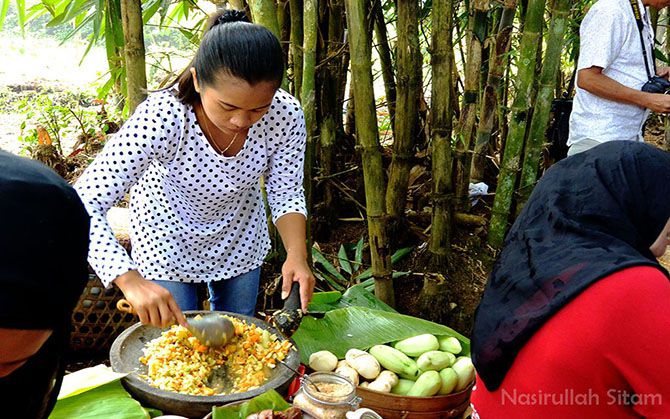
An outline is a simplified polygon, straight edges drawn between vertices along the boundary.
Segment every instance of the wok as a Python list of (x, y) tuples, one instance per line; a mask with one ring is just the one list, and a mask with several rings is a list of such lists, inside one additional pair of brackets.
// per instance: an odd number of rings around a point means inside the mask
[[(139, 377), (139, 374), (146, 374), (148, 368), (138, 360), (143, 354), (142, 350), (147, 342), (160, 336), (164, 329), (147, 326), (137, 323), (129, 328), (119, 335), (112, 345), (110, 352), (110, 362), (114, 371), (129, 374), (122, 379), (122, 384), (134, 397), (145, 405), (151, 406), (161, 410), (165, 414), (175, 414), (188, 417), (201, 418), (211, 411), (212, 407), (255, 397), (273, 388), (281, 393), (285, 391), (294, 377), (294, 372), (279, 364), (271, 371), (267, 380), (261, 387), (242, 393), (226, 395), (203, 396), (187, 395), (163, 390), (150, 386), (147, 381)], [(280, 341), (287, 340), (278, 331), (262, 320), (240, 314), (225, 312), (219, 312), (251, 323), (276, 335)], [(287, 364), (295, 369), (299, 367), (300, 360), (298, 352), (294, 349), (289, 352), (285, 360)], [(206, 311), (184, 311), (186, 318), (194, 317), (199, 314), (203, 315), (212, 312)]]

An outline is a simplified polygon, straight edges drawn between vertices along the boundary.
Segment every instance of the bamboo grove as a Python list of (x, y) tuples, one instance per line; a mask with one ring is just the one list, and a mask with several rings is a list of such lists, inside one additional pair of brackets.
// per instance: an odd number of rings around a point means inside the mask
[[(427, 242), (429, 269), (448, 276), (450, 255), (456, 230), (487, 226), (489, 246), (499, 248), (515, 215), (519, 212), (547, 163), (543, 152), (553, 99), (562, 94), (570, 79), (578, 48), (578, 25), (592, 0), (394, 0), (227, 0), (216, 5), (246, 10), (255, 22), (270, 28), (285, 45), (287, 72), (283, 87), (300, 99), (304, 109), (308, 135), (304, 186), (309, 200), (311, 239), (329, 235), (329, 227), (357, 214), (367, 223), (368, 241), (376, 295), (385, 302), (394, 305), (391, 256), (407, 235), (417, 231), (409, 214), (426, 216), (431, 227), (418, 232)], [(157, 13), (162, 19), (203, 12), (194, 1), (124, 0), (91, 1), (83, 0), (53, 0), (47, 3), (56, 23), (85, 20), (78, 14), (87, 13), (97, 23), (95, 36), (105, 39), (110, 64), (121, 76), (115, 82), (124, 92), (131, 110), (143, 99), (146, 83), (142, 25)], [(495, 193), (489, 209), (473, 214), (469, 196), (469, 183), (486, 182)], [(424, 198), (415, 194), (419, 182), (428, 185)], [(117, 22), (122, 21), (123, 34), (119, 34)]]

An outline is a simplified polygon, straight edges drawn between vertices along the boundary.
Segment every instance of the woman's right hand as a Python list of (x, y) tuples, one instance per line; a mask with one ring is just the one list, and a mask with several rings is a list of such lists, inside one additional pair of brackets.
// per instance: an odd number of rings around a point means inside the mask
[(137, 270), (131, 270), (117, 277), (114, 282), (122, 291), (126, 300), (130, 303), (139, 317), (142, 324), (156, 326), (154, 327), (164, 328), (176, 322), (183, 326), (187, 326), (186, 320), (181, 310), (174, 299), (171, 293), (166, 289), (152, 281), (147, 280), (141, 276)]

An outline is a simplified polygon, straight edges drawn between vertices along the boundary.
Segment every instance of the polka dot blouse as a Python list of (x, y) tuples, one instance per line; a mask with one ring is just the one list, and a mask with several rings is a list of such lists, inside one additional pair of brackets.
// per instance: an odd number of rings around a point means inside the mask
[[(192, 106), (181, 103), (170, 90), (153, 93), (140, 105), (118, 133), (108, 140), (103, 151), (85, 171), (75, 186), (91, 217), (91, 239), (88, 261), (107, 287), (116, 277), (136, 268), (146, 279), (188, 282), (206, 282), (234, 277), (259, 267), (270, 248), (266, 214), (259, 181), (263, 176), (273, 222), (286, 213), (306, 213), (302, 182), (306, 134), (303, 114), (298, 102), (286, 92), (279, 89), (268, 112), (250, 128), (245, 144), (237, 155), (228, 158), (218, 154), (206, 139), (196, 119)], [(105, 216), (108, 210), (126, 195), (130, 191), (132, 259), (116, 240)]]

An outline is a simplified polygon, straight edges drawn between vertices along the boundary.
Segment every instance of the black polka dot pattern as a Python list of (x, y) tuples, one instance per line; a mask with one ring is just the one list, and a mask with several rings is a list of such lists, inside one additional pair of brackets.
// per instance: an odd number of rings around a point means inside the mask
[[(191, 106), (180, 103), (171, 91), (152, 93), (136, 110), (120, 131), (108, 140), (103, 151), (87, 169), (75, 185), (91, 217), (91, 238), (89, 261), (105, 285), (109, 285), (116, 277), (132, 269), (138, 269), (145, 278), (189, 282), (204, 282), (234, 277), (259, 267), (270, 248), (266, 217), (260, 187), (260, 179), (264, 176), (273, 222), (286, 213), (306, 214), (303, 184), (303, 170), (306, 135), (303, 113), (297, 101), (286, 92), (278, 90), (270, 109), (250, 130), (243, 148), (236, 156), (226, 157), (216, 153), (200, 129)], [(132, 259), (116, 240), (105, 216), (109, 209), (129, 192), (131, 196), (131, 223)]]

